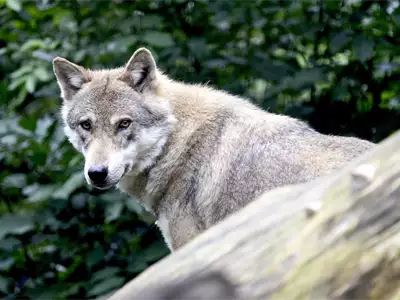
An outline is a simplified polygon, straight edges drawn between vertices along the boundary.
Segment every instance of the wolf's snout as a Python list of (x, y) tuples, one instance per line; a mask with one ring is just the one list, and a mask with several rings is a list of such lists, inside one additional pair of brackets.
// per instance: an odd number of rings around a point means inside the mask
[(88, 176), (93, 183), (96, 184), (103, 184), (108, 174), (108, 170), (107, 167), (103, 166), (93, 166), (95, 167), (90, 167), (88, 171)]

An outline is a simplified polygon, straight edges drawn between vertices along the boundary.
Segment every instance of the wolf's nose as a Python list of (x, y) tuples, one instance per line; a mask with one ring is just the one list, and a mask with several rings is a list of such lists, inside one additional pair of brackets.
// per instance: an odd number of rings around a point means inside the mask
[(95, 183), (102, 183), (106, 178), (108, 174), (108, 171), (106, 167), (102, 166), (93, 166), (95, 167), (90, 167), (88, 171), (88, 177)]

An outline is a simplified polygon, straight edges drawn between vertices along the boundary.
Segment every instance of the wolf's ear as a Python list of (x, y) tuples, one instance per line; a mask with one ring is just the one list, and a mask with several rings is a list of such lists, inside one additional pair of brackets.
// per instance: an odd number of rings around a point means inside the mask
[(121, 80), (129, 84), (133, 88), (139, 92), (141, 92), (147, 89), (152, 89), (156, 74), (156, 64), (152, 55), (150, 51), (145, 48), (140, 48), (136, 50), (128, 62), (119, 78)]
[(53, 60), (53, 68), (59, 85), (61, 90), (62, 97), (66, 100), (70, 100), (79, 90), (83, 84), (90, 81), (90, 77), (89, 72), (82, 67), (75, 64), (61, 57), (58, 57)]

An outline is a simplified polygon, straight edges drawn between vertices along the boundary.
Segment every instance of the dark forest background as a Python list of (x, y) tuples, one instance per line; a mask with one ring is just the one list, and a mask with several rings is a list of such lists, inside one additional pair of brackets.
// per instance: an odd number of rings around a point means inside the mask
[(104, 297), (169, 253), (152, 218), (132, 199), (112, 190), (101, 193), (90, 188), (83, 179), (83, 159), (66, 140), (59, 122), (60, 95), (52, 69), (52, 58), (61, 56), (90, 68), (117, 67), (124, 64), (139, 46), (148, 47), (154, 54), (160, 67), (173, 78), (189, 82), (205, 83), (248, 98), (268, 111), (290, 115), (305, 120), (320, 132), (361, 137), (378, 143), (400, 127), (400, 14), (399, 1), (271, 1), (229, 1), (225, 0), (213, 1), (122, 1), (45, 1), (0, 0), (0, 289), (0, 298), (40, 299), (91, 298)]

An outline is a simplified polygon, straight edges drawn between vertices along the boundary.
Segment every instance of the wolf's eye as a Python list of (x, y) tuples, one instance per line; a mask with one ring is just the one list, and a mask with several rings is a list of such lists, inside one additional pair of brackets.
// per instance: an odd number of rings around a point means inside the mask
[(80, 125), (84, 130), (89, 131), (91, 130), (91, 123), (88, 121), (84, 121), (80, 123)]
[(125, 120), (120, 121), (118, 125), (118, 129), (120, 130), (127, 129), (130, 125), (132, 121), (128, 119), (123, 119)]

